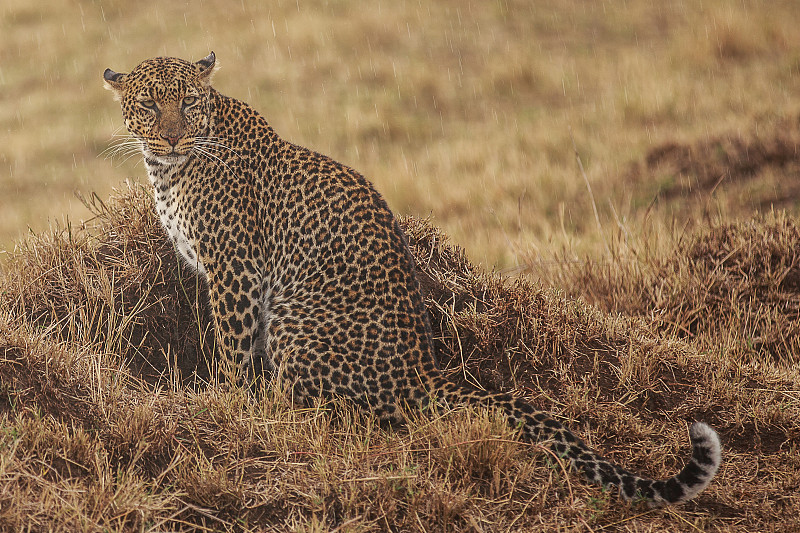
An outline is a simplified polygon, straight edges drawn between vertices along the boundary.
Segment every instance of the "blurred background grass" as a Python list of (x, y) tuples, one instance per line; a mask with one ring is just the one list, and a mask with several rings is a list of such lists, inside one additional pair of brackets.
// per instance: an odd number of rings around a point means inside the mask
[[(19, 236), (68, 219), (74, 224), (90, 215), (73, 194), (96, 192), (102, 199), (125, 179), (146, 180), (140, 160), (105, 160), (101, 155), (122, 123), (119, 107), (102, 87), (101, 75), (106, 66), (126, 73), (143, 59), (163, 54), (198, 60), (213, 49), (222, 67), (214, 83), (222, 93), (247, 101), (259, 110), (283, 137), (322, 152), (354, 167), (371, 179), (397, 212), (433, 218), (475, 261), (502, 268), (523, 267), (564, 248), (576, 255), (603, 251), (611, 239), (635, 238), (640, 232), (671, 233), (709, 219), (746, 217), (775, 205), (796, 214), (798, 166), (793, 155), (749, 169), (744, 180), (723, 171), (705, 186), (689, 165), (648, 165), (669, 147), (682, 147), (686, 157), (720, 157), (730, 146), (718, 139), (741, 139), (745, 151), (797, 124), (800, 81), (800, 14), (796, 1), (596, 2), (578, 1), (376, 1), (366, 5), (353, 0), (321, 1), (88, 2), (5, 0), (0, 8), (0, 178), (0, 249), (11, 249)], [(587, 176), (584, 180), (575, 156), (576, 148)]]

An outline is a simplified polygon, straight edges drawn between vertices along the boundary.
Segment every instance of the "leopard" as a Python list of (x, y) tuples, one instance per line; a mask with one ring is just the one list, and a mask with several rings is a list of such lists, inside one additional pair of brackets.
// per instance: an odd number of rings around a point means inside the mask
[(147, 59), (126, 74), (105, 69), (102, 80), (119, 101), (131, 144), (142, 153), (158, 217), (181, 260), (204, 281), (214, 328), (219, 372), (236, 386), (246, 386), (258, 379), (285, 382), (293, 398), (306, 403), (339, 397), (388, 425), (403, 424), (409, 410), (462, 406), (499, 410), (524, 441), (541, 444), (590, 483), (615, 490), (626, 501), (658, 506), (685, 503), (707, 488), (722, 462), (720, 437), (709, 425), (697, 420), (688, 427), (692, 453), (684, 468), (668, 479), (654, 479), (634, 473), (604, 458), (551, 413), (537, 409), (521, 396), (451, 381), (439, 366), (432, 332), (413, 257), (397, 218), (374, 186), (357, 171), (329, 157), (279, 137), (267, 120), (249, 104), (221, 94), (211, 84), (218, 65), (214, 52), (196, 62), (167, 56)]

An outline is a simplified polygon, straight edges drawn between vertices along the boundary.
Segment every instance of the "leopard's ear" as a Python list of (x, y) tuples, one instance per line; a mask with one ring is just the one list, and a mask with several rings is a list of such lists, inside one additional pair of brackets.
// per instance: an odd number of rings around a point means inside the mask
[(125, 79), (127, 75), (125, 74), (115, 72), (110, 69), (106, 69), (103, 74), (104, 82), (104, 87), (109, 90), (113, 91), (117, 100), (121, 99), (124, 88)]
[(203, 85), (208, 88), (211, 84), (211, 80), (214, 73), (218, 68), (213, 50), (208, 56), (194, 63), (200, 68), (200, 73), (198, 77)]

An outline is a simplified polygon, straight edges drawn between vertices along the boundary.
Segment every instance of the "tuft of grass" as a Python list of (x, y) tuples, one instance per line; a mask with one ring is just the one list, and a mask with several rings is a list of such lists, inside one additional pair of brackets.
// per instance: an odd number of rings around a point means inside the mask
[(128, 363), (152, 380), (165, 382), (177, 380), (184, 382), (208, 379), (207, 362), (213, 349), (213, 336), (200, 281), (186, 272), (175, 259), (173, 250), (150, 213), (152, 207), (144, 189), (128, 185), (129, 201), (115, 202), (111, 208), (95, 196), (84, 201), (95, 216), (81, 227), (55, 228), (46, 234), (32, 237), (21, 244), (10, 260), (11, 267), (5, 271), (4, 293), (11, 317), (24, 320), (31, 328), (73, 346), (90, 346), (101, 353), (112, 353), (121, 358), (117, 365)]
[[(800, 349), (800, 230), (796, 220), (782, 212), (772, 212), (743, 222), (716, 222), (706, 229), (686, 236), (677, 242), (672, 249), (653, 255), (634, 246), (628, 260), (605, 263), (595, 262), (563, 264), (555, 269), (556, 282), (570, 288), (571, 296), (580, 296), (606, 310), (645, 317), (662, 330), (686, 339), (705, 339), (708, 350), (723, 350), (727, 359), (743, 363), (770, 362), (792, 369), (797, 366)], [(728, 341), (719, 346), (720, 338)]]

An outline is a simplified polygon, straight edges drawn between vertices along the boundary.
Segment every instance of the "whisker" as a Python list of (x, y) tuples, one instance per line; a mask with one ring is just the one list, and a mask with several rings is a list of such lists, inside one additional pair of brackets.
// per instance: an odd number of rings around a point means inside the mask
[(131, 135), (113, 135), (114, 139), (112, 142), (116, 143), (128, 141), (135, 141), (140, 142), (139, 138), (136, 137)]
[[(206, 143), (200, 142), (195, 144), (198, 145), (209, 151), (218, 153), (222, 152), (221, 148), (227, 148), (227, 147)], [(238, 153), (231, 149), (227, 149), (230, 153), (238, 158), (242, 158)]]
[(126, 154), (121, 154), (123, 155), (127, 155), (123, 160), (119, 162), (120, 165), (124, 163), (131, 158), (137, 156), (141, 156), (142, 154), (141, 150), (136, 149), (138, 150), (132, 150)]
[(221, 142), (220, 142), (218, 137), (197, 137), (194, 141), (206, 147), (212, 147), (223, 148), (227, 150), (238, 157), (241, 157), (239, 153), (235, 150)]
[(209, 151), (199, 147), (195, 145), (193, 149), (197, 151), (198, 154), (206, 156), (209, 156), (223, 165), (232, 175), (236, 174), (221, 158)]
[(104, 155), (104, 159), (112, 159), (125, 156), (129, 154), (133, 154), (142, 153), (136, 148), (131, 147), (129, 148), (118, 148), (109, 151)]
[(120, 154), (116, 162), (117, 166), (121, 166), (130, 159), (137, 156), (141, 156), (141, 152), (137, 150), (138, 151), (132, 151), (125, 153)]
[(122, 165), (132, 157), (142, 153), (144, 142), (135, 136), (129, 134), (119, 135), (113, 134), (119, 139), (115, 139), (109, 147), (102, 151), (99, 155), (107, 159), (117, 159), (117, 166)]
[(115, 130), (111, 133), (112, 137), (118, 137), (123, 135), (128, 136), (133, 136), (129, 133), (122, 134), (118, 133), (124, 128), (125, 128), (125, 125), (123, 124), (114, 129)]
[(224, 165), (229, 170), (231, 170), (225, 162), (218, 156), (209, 150), (195, 146), (193, 149), (197, 151), (199, 154), (210, 157)]
[(137, 153), (141, 151), (141, 146), (140, 142), (135, 144), (131, 144), (117, 145), (110, 147), (99, 154), (101, 156), (105, 156), (105, 160), (119, 155), (123, 155), (127, 153)]
[(140, 141), (136, 140), (130, 140), (127, 139), (119, 141), (112, 143), (107, 150), (109, 149), (113, 149), (119, 147), (132, 146), (136, 145), (140, 146), (142, 144)]

